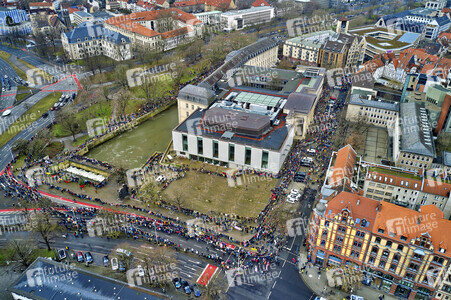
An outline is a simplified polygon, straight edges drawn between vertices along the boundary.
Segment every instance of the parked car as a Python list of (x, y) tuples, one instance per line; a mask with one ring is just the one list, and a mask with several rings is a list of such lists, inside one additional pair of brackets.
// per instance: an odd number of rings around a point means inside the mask
[(182, 287), (181, 282), (180, 284), (180, 279), (178, 278), (174, 278), (172, 281), (173, 284), (176, 289), (178, 289)]
[(103, 256), (103, 263), (105, 267), (108, 267), (109, 263), (109, 259), (108, 256)]
[(50, 113), (46, 112), (42, 114), (43, 119), (44, 118), (47, 118), (49, 114)]
[(67, 257), (66, 252), (64, 249), (60, 249), (59, 251), (58, 249), (58, 253), (60, 260), (66, 259), (65, 258)]
[(85, 258), (87, 263), (93, 263), (93, 258), (90, 252), (86, 252), (85, 254)]
[(129, 251), (125, 249), (118, 248), (117, 250), (116, 248), (116, 253), (118, 254), (122, 254), (128, 256), (128, 257), (132, 255), (133, 254)]
[(124, 272), (126, 271), (125, 264), (123, 261), (119, 261), (119, 270), (120, 272)]
[(80, 262), (84, 262), (84, 257), (81, 251), (78, 251), (77, 254), (77, 261)]
[(201, 296), (201, 292), (197, 285), (195, 284), (193, 284), (192, 289), (195, 296), (195, 297), (199, 297)]
[(119, 267), (117, 258), (112, 258), (111, 261), (112, 270), (114, 271), (118, 270)]

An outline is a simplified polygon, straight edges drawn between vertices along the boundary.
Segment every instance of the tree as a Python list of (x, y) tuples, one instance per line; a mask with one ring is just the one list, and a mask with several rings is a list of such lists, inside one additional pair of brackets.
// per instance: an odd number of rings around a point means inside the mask
[(124, 88), (124, 89), (128, 89), (129, 88), (127, 76), (126, 74), (128, 69), (126, 65), (120, 64), (115, 70), (115, 81), (118, 86)]
[(438, 135), (436, 142), (437, 146), (437, 149), (440, 151), (438, 152), (447, 151), (451, 151), (451, 133), (450, 133), (443, 131)]
[(14, 142), (12, 146), (12, 150), (18, 153), (19, 155), (26, 154), (28, 147), (28, 141), (23, 139), (19, 139)]
[(52, 218), (51, 210), (46, 210), (48, 211), (43, 211), (35, 214), (34, 217), (32, 229), (33, 232), (39, 233), (47, 247), (47, 251), (51, 251), (50, 243), (55, 236), (55, 233), (59, 231), (60, 229), (56, 222), (52, 221), (51, 216)]
[(8, 249), (7, 253), (11, 253), (9, 259), (15, 261), (19, 262), (21, 264), (25, 267), (26, 267), (30, 266), (34, 259), (32, 255), (33, 250), (37, 249), (35, 245), (32, 241), (28, 240), (18, 240), (14, 239), (10, 241), (8, 245)]
[(29, 154), (36, 158), (40, 158), (44, 156), (44, 151), (48, 144), (52, 141), (53, 137), (49, 130), (50, 129), (45, 129), (38, 132), (33, 140), (28, 143), (27, 152)]
[(182, 207), (185, 203), (185, 200), (181, 191), (180, 190), (176, 190), (172, 198), (173, 201), (177, 206), (179, 213), (182, 209)]
[(74, 141), (76, 140), (75, 135), (81, 132), (81, 126), (80, 122), (76, 116), (76, 114), (72, 107), (67, 106), (62, 110), (60, 111), (57, 117), (57, 120), (61, 127), (65, 130), (70, 132), (72, 136)]

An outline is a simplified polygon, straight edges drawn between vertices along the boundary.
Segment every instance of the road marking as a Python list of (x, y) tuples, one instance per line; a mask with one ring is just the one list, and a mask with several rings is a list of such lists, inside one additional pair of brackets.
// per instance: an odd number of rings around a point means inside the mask
[(201, 263), (197, 261), (187, 260), (193, 263), (199, 264)]
[(267, 297), (267, 299), (269, 299), (272, 292), (271, 290)]
[(196, 271), (196, 269), (189, 267), (185, 265), (184, 267), (194, 271)]
[(185, 274), (183, 275), (190, 277), (188, 278), (192, 278), (192, 276), (188, 274), (181, 271), (180, 270), (180, 274)]
[(140, 251), (137, 251), (137, 253), (145, 255), (147, 254)]
[(272, 287), (273, 290), (275, 286), (277, 282), (277, 281), (275, 281)]
[(202, 249), (202, 247), (198, 245), (197, 246), (196, 244), (192, 246)]

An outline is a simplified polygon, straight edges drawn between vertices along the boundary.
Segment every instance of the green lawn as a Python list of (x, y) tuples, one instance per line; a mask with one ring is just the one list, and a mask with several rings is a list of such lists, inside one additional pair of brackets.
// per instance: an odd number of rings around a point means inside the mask
[(183, 207), (204, 213), (211, 214), (212, 211), (238, 215), (248, 217), (256, 217), (266, 205), (270, 196), (270, 189), (274, 187), (276, 183), (276, 179), (260, 177), (251, 175), (241, 176), (241, 185), (237, 185), (233, 187), (229, 186), (226, 178), (222, 177), (214, 176), (193, 171), (189, 171), (184, 178), (171, 183), (164, 191), (164, 198), (176, 205), (176, 203), (172, 201), (178, 191), (183, 191)]
[(16, 103), (20, 102), (20, 101), (31, 94), (27, 93), (22, 93), (20, 94), (16, 94)]
[(39, 118), (40, 118), (43, 113), (48, 111), (58, 100), (62, 94), (59, 92), (50, 94), (33, 106), (25, 113), (4, 132), (0, 136), (0, 147), (2, 147), (10, 140), (14, 137), (21, 131), (27, 128), (28, 126)]
[(404, 172), (382, 168), (376, 167), (370, 167), (369, 170), (372, 171), (381, 173), (389, 175), (397, 176), (406, 178), (411, 179), (417, 180), (421, 180), (421, 177), (417, 176), (416, 175)]
[[(111, 107), (110, 102), (101, 102), (91, 106), (84, 110), (76, 114), (75, 116), (80, 122), (81, 127), (82, 131), (86, 131), (86, 121), (90, 119), (97, 118), (103, 118), (108, 120), (111, 116)], [(64, 137), (69, 136), (72, 134), (63, 128), (58, 124), (57, 124), (52, 127), (53, 129), (53, 133), (55, 137)]]

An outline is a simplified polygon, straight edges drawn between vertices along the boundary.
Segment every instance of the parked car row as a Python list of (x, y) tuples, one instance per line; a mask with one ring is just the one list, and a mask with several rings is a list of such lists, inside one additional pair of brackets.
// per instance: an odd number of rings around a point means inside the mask
[(17, 77), (13, 78), (13, 81), (18, 85), (22, 85), (28, 87), (29, 85), (29, 83), (21, 78), (20, 77)]
[(51, 109), (53, 112), (53, 110), (57, 110), (61, 108), (68, 103), (68, 102), (73, 101), (73, 97), (72, 97), (69, 95), (62, 95), (58, 101), (54, 105)]
[(300, 200), (301, 196), (298, 190), (295, 189), (291, 189), (290, 193), (287, 197), (287, 200), (285, 200), (289, 203), (294, 204), (295, 202)]
[(306, 180), (306, 173), (304, 172), (297, 172), (294, 177), (294, 181), (297, 182), (305, 182)]
[(190, 295), (192, 292), (196, 298), (201, 296), (201, 292), (197, 285), (196, 284), (190, 285), (190, 283), (182, 278), (174, 278), (172, 281), (175, 288), (178, 290), (182, 289), (185, 294)]

